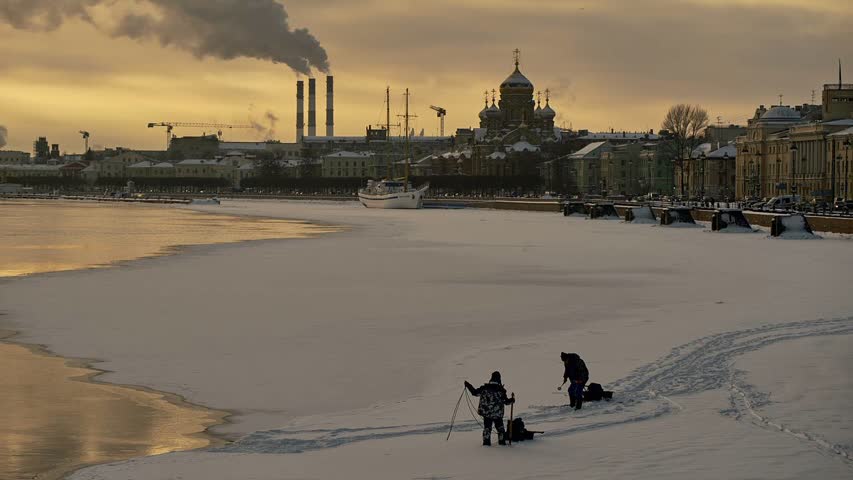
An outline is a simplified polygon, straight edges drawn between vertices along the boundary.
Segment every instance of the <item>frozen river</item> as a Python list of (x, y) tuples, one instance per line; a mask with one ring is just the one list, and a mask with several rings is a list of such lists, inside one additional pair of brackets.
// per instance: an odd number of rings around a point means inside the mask
[[(11, 312), (2, 324), (20, 331), (22, 341), (43, 344), (62, 356), (102, 359), (103, 380), (176, 393), (197, 404), (234, 413), (230, 422), (215, 429), (235, 442), (216, 449), (170, 454), (81, 470), (73, 479), (389, 478), (564, 478), (569, 470), (599, 477), (656, 478), (850, 478), (851, 419), (839, 402), (821, 402), (820, 398), (850, 398), (849, 353), (853, 348), (853, 302), (844, 285), (853, 265), (852, 242), (839, 237), (816, 241), (773, 240), (762, 234), (715, 234), (704, 231), (562, 217), (556, 214), (480, 210), (378, 211), (340, 203), (240, 201), (200, 210), (349, 226), (347, 230), (314, 239), (198, 247), (178, 256), (131, 263), (120, 268), (17, 281), (6, 286)], [(474, 420), (463, 417), (449, 442), (445, 442), (446, 428), (464, 380), (481, 383), (499, 369), (508, 388), (518, 396), (515, 413), (546, 434), (536, 441), (506, 449), (480, 447)], [(588, 404), (581, 413), (565, 409), (566, 398), (555, 390), (561, 379), (560, 351), (580, 352), (596, 381), (617, 392), (612, 404)], [(111, 313), (125, 305), (135, 306), (116, 319)], [(57, 293), (38, 302), (42, 287)], [(798, 385), (806, 386), (817, 395), (799, 395)]]

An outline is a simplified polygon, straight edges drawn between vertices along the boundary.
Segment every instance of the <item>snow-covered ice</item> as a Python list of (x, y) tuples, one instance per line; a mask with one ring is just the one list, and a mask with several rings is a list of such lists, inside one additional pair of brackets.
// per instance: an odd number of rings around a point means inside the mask
[[(592, 222), (545, 213), (475, 210), (383, 211), (336, 203), (224, 201), (221, 207), (196, 207), (206, 211), (287, 218), (349, 226), (348, 230), (318, 238), (194, 248), (182, 255), (151, 259), (108, 270), (51, 274), (3, 284), (4, 325), (21, 331), (20, 341), (43, 344), (61, 356), (102, 359), (97, 367), (112, 371), (101, 379), (178, 393), (193, 402), (235, 412), (231, 423), (215, 429), (236, 441), (216, 450), (170, 454), (84, 469), (73, 480), (179, 478), (187, 480), (341, 478), (369, 479), (564, 478), (581, 473), (588, 478), (849, 478), (853, 470), (853, 421), (847, 411), (853, 388), (849, 371), (853, 341), (853, 298), (843, 290), (853, 263), (850, 240), (833, 238), (820, 242), (776, 242), (759, 235), (707, 235), (699, 229), (655, 228), (618, 222)], [(462, 406), (451, 441), (444, 442), (448, 422), (465, 378), (478, 385), (496, 368), (518, 400), (515, 411), (531, 428), (547, 431), (541, 438), (508, 448), (479, 446), (479, 429)], [(614, 402), (588, 403), (579, 413), (566, 408), (567, 398), (555, 390), (562, 380), (561, 350), (581, 353), (594, 380), (615, 391)]]

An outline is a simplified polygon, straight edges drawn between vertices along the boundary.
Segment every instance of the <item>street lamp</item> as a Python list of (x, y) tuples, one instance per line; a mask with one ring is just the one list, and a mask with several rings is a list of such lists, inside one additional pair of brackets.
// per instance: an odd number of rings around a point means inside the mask
[(633, 160), (629, 159), (627, 163), (628, 165), (628, 171), (626, 177), (627, 177), (626, 182), (626, 191), (627, 189), (626, 195), (634, 196), (632, 185), (632, 174)]
[(781, 187), (781, 176), (780, 178), (781, 171), (780, 173), (781, 167), (781, 161), (782, 160), (777, 157), (776, 162), (776, 183), (775, 188), (777, 197), (780, 193)]
[(848, 137), (842, 144), (845, 150), (845, 200), (849, 199), (848, 193), (850, 181), (849, 170), (849, 165), (850, 161), (848, 157), (848, 154), (851, 147), (851, 143)]
[(707, 157), (705, 152), (703, 151), (700, 156), (701, 161), (699, 171), (700, 178), (700, 182), (699, 201), (702, 202), (704, 201), (705, 175), (705, 165)]
[(725, 197), (725, 201), (728, 203), (729, 199), (728, 174), (728, 165), (729, 157), (726, 151), (723, 156), (723, 178), (721, 184), (720, 193)]
[(748, 165), (749, 166), (748, 170), (749, 188), (750, 196), (753, 196), (755, 199), (755, 188), (754, 181), (755, 183), (754, 166), (755, 162), (753, 160), (749, 160)]
[(799, 194), (798, 189), (800, 188), (796, 184), (796, 155), (798, 151), (797, 143), (793, 143), (790, 148), (791, 154), (791, 170), (790, 174), (789, 181), (792, 185), (791, 190), (794, 195)]
[(762, 167), (760, 158), (762, 155), (761, 151), (755, 153), (757, 160), (755, 163), (755, 180), (754, 184), (756, 192), (756, 197), (761, 197), (761, 171)]

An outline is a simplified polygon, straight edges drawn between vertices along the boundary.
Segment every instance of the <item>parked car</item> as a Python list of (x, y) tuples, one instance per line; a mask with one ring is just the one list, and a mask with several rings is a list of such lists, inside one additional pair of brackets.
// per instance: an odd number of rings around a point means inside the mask
[(833, 210), (840, 211), (845, 213), (849, 213), (853, 208), (853, 200), (843, 199), (838, 197), (833, 204)]
[(827, 201), (820, 199), (815, 199), (811, 201), (812, 207), (812, 211), (816, 213), (819, 212), (825, 212), (831, 210), (831, 205)]
[(764, 206), (764, 210), (774, 211), (777, 210), (782, 210), (784, 211), (791, 210), (794, 205), (800, 201), (799, 196), (791, 195), (782, 195), (771, 198)]

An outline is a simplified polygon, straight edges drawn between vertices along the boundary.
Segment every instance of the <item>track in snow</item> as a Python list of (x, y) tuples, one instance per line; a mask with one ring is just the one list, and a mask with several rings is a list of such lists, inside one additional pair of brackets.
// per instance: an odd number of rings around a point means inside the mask
[[(853, 453), (844, 447), (829, 443), (816, 434), (791, 430), (761, 415), (758, 410), (768, 397), (743, 381), (743, 375), (733, 369), (734, 358), (776, 343), (808, 337), (853, 334), (853, 317), (768, 325), (707, 336), (672, 349), (668, 355), (635, 370), (627, 376), (608, 385), (616, 392), (616, 400), (611, 402), (589, 403), (583, 410), (575, 412), (566, 406), (534, 406), (520, 415), (528, 422), (546, 430), (549, 437), (566, 435), (654, 419), (683, 409), (672, 396), (694, 394), (725, 388), (731, 392), (730, 407), (720, 412), (739, 420), (748, 419), (757, 425), (791, 435), (812, 444), (825, 453), (840, 458), (853, 467)], [(291, 430), (281, 429), (255, 432), (233, 443), (213, 450), (221, 452), (266, 453), (294, 453), (336, 447), (358, 442), (447, 432), (449, 425), (444, 422), (422, 424), (363, 428), (314, 429)], [(468, 431), (480, 428), (473, 420), (456, 424), (453, 431)]]

